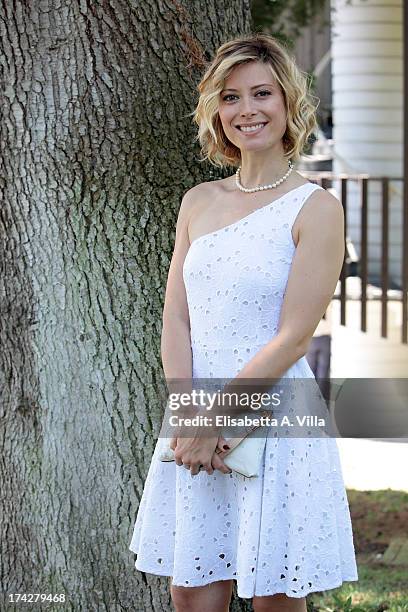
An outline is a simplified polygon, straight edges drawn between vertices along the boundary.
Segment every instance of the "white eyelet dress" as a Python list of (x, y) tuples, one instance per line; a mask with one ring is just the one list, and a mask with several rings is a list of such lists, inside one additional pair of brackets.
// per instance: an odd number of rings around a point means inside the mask
[[(237, 581), (237, 596), (244, 598), (282, 593), (299, 599), (311, 592), (333, 589), (346, 581), (358, 580), (351, 521), (336, 439), (331, 437), (291, 438), (267, 436), (260, 477), (248, 478), (235, 472), (224, 474), (217, 469), (210, 476), (203, 470), (194, 476), (184, 467), (157, 459), (162, 438), (157, 442), (145, 483), (129, 549), (138, 555), (134, 565), (139, 571), (172, 577), (172, 584), (187, 587), (201, 586), (215, 581), (233, 579)], [(186, 256), (183, 269), (190, 318), (193, 361), (193, 378), (234, 378), (244, 366), (277, 332), (281, 307), (295, 249), (291, 234), (293, 224), (303, 204), (319, 186), (306, 183), (230, 225), (194, 240)], [(287, 370), (284, 377), (307, 378), (314, 377), (305, 356)]]

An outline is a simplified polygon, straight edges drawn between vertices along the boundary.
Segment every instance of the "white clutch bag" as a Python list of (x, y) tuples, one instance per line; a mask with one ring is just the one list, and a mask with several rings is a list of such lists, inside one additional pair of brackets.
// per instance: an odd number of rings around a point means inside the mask
[[(262, 425), (252, 425), (245, 429), (245, 435), (240, 437), (228, 437), (229, 428), (222, 428), (221, 435), (227, 440), (230, 450), (224, 451), (216, 451), (229, 468), (247, 477), (255, 477), (259, 475), (261, 467), (261, 463), (266, 440), (266, 436), (260, 436), (256, 431)], [(162, 438), (163, 447), (159, 453), (159, 459), (164, 462), (169, 461), (174, 461), (174, 451), (169, 447), (171, 439), (167, 438)], [(270, 411), (257, 411), (256, 416), (270, 416)]]

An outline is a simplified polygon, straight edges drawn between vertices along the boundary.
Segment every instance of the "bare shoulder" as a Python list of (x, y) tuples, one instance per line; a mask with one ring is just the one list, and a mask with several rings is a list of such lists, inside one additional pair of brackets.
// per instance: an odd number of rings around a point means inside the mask
[(182, 206), (187, 209), (193, 208), (204, 201), (208, 201), (208, 196), (212, 197), (227, 193), (229, 193), (233, 188), (235, 191), (235, 182), (234, 184), (231, 176), (223, 179), (219, 179), (203, 182), (196, 185), (190, 189), (183, 195)]
[[(296, 219), (292, 229), (292, 237), (296, 246), (302, 233), (307, 233), (311, 239), (320, 237), (324, 234), (329, 239), (336, 235), (342, 234), (344, 230), (344, 214), (342, 205), (338, 198), (326, 189), (316, 189), (309, 197), (301, 209)], [(322, 235), (322, 228), (324, 231)]]
[(315, 202), (315, 206), (317, 206), (329, 212), (327, 214), (335, 214), (339, 215), (343, 212), (343, 208), (341, 203), (339, 199), (330, 191), (326, 189), (316, 189), (310, 198)]
[(299, 215), (299, 220), (303, 226), (304, 223), (315, 224), (318, 218), (319, 226), (321, 223), (325, 224), (341, 223), (344, 218), (343, 206), (337, 197), (332, 193), (325, 189), (316, 189), (309, 197)]
[(200, 183), (191, 188), (184, 194), (179, 211), (179, 215), (178, 224), (185, 226), (188, 237), (190, 241), (190, 228), (195, 219), (204, 214), (204, 217), (208, 212), (208, 208), (215, 200), (220, 193), (221, 186), (215, 184), (222, 181), (209, 181), (207, 182)]
[(183, 196), (182, 205), (186, 207), (193, 205), (194, 201), (208, 191), (209, 185), (212, 183), (208, 182), (203, 182), (194, 186), (187, 190)]
[(182, 218), (186, 219), (190, 219), (191, 215), (194, 214), (196, 209), (201, 207), (211, 193), (211, 182), (204, 182), (196, 185), (191, 188), (184, 193), (181, 203), (179, 214)]

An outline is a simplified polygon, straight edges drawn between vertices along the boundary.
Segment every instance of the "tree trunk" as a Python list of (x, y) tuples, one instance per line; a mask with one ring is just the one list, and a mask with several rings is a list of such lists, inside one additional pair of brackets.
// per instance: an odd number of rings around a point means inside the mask
[(21, 604), (9, 603), (14, 593), (65, 594), (64, 610), (151, 610), (163, 612), (171, 609), (167, 579), (143, 574), (134, 568), (134, 556), (128, 549), (134, 520), (162, 417), (164, 382), (160, 354), (161, 322), (165, 285), (174, 242), (177, 214), (183, 192), (209, 177), (209, 167), (199, 163), (194, 125), (186, 115), (193, 110), (197, 96), (194, 88), (204, 68), (202, 62), (225, 40), (250, 29), (249, 0), (128, 2), (124, 0), (15, 2), (2, 3), (2, 60), (1, 129), (0, 298), (1, 484), (1, 578), (4, 597), (0, 609), (21, 609)]

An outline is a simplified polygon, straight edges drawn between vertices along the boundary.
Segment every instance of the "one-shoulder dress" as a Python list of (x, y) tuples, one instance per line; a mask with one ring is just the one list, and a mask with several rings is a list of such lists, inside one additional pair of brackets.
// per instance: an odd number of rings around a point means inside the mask
[[(159, 437), (155, 447), (138, 510), (129, 549), (138, 555), (134, 564), (137, 570), (157, 575), (172, 576), (172, 585), (188, 587), (202, 586), (214, 581), (236, 579), (238, 597), (247, 598), (283, 593), (291, 597), (299, 598), (313, 592), (337, 588), (344, 581), (358, 580), (350, 512), (335, 437), (291, 438), (268, 436), (263, 454), (261, 475), (250, 478), (235, 472), (224, 474), (217, 469), (210, 475), (203, 470), (193, 477), (189, 470), (172, 462), (161, 462), (158, 457), (163, 439)], [(295, 249), (291, 231), (299, 210), (318, 186), (308, 182), (225, 227), (197, 238), (190, 246), (183, 265), (183, 274), (189, 310), (193, 361), (193, 378), (234, 378), (244, 366), (277, 332), (281, 307)], [(304, 355), (288, 369), (284, 376), (295, 379), (315, 377)]]

